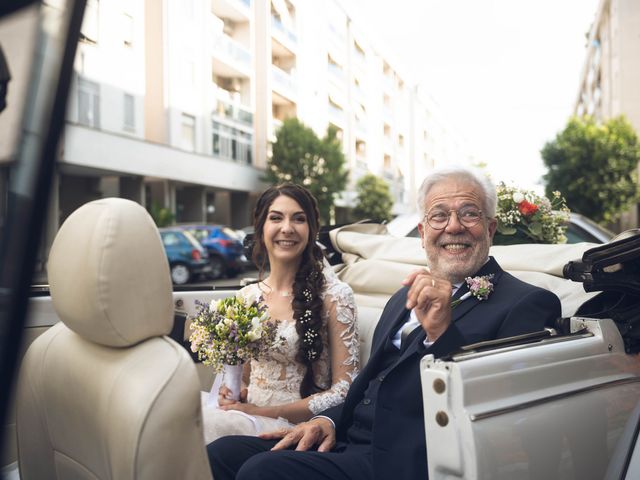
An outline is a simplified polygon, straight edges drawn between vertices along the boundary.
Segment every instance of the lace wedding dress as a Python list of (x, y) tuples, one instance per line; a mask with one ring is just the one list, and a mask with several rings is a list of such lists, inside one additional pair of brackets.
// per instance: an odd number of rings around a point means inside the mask
[[(321, 295), (324, 303), (321, 336), (324, 347), (319, 359), (315, 362), (313, 371), (315, 384), (324, 390), (311, 396), (308, 407), (314, 415), (343, 401), (351, 383), (359, 371), (359, 342), (356, 323), (356, 307), (352, 289), (338, 278), (328, 265), (324, 270), (325, 278), (325, 288)], [(247, 401), (258, 406), (270, 406), (290, 403), (301, 399), (299, 389), (306, 368), (295, 360), (298, 349), (298, 336), (293, 319), (279, 320), (277, 334), (285, 339), (280, 346), (271, 350), (266, 358), (251, 362), (250, 378)], [(237, 411), (223, 411), (208, 402), (208, 393), (203, 393), (203, 418), (206, 444), (222, 436), (235, 434), (253, 435), (292, 425), (285, 419), (250, 415)], [(253, 284), (241, 289), (242, 294), (248, 297), (260, 298), (262, 294), (259, 284)]]

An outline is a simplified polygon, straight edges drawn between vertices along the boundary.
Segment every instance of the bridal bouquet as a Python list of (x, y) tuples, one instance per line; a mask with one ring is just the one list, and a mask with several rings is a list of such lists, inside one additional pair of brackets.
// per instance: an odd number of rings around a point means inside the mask
[(566, 242), (566, 225), (569, 219), (569, 212), (564, 199), (558, 191), (554, 192), (551, 200), (544, 196), (540, 196), (531, 191), (519, 189), (501, 182), (497, 187), (497, 194), (498, 202), (496, 215), (497, 229), (493, 244), (533, 243), (548, 243), (553, 244)]
[(271, 321), (265, 307), (254, 298), (244, 298), (239, 292), (236, 296), (227, 298), (209, 303), (204, 303), (196, 300), (197, 313), (192, 320), (191, 327), (192, 333), (189, 339), (191, 343), (191, 350), (198, 353), (198, 357), (204, 364), (213, 366), (217, 373), (223, 370), (224, 365), (239, 365), (251, 359), (257, 359), (269, 350), (276, 342), (276, 323)]

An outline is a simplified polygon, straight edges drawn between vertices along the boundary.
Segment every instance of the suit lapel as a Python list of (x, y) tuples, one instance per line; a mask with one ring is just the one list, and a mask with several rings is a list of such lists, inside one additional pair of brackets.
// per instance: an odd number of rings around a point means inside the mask
[[(481, 268), (474, 277), (479, 276), (493, 275), (491, 281), (495, 290), (499, 281), (503, 271), (492, 256)], [(481, 302), (475, 296), (471, 296), (456, 306), (452, 312), (452, 321), (456, 322)], [(465, 281), (461, 287), (453, 298), (455, 300), (465, 293), (469, 291), (468, 286)]]

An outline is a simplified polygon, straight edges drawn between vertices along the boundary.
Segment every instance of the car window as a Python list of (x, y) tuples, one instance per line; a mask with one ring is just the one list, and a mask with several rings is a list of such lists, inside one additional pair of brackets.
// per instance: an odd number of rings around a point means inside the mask
[(188, 229), (187, 232), (188, 232), (194, 236), (198, 241), (202, 241), (207, 239), (209, 235), (209, 231), (206, 229)]
[(602, 243), (601, 241), (583, 229), (572, 223), (570, 223), (567, 228), (565, 234), (567, 238), (567, 243), (571, 244), (576, 243), (585, 242), (598, 243)]
[(196, 237), (188, 231), (183, 231), (182, 233), (188, 242), (191, 246), (198, 249), (202, 248)]
[(181, 243), (179, 235), (174, 232), (166, 232), (161, 234), (163, 243), (164, 245), (169, 247), (178, 245)]
[(231, 239), (240, 241), (239, 237), (235, 230), (232, 229), (228, 227), (224, 227), (222, 230), (224, 233), (226, 235), (231, 238)]

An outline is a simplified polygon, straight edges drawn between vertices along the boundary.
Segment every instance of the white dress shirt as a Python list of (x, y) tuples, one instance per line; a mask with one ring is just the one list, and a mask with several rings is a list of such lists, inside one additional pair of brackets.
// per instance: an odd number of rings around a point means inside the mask
[[(401, 343), (401, 338), (402, 332), (406, 329), (410, 332), (417, 327), (420, 323), (415, 312), (415, 309), (412, 309), (410, 313), (409, 319), (400, 327), (394, 336), (391, 340), (394, 346), (400, 349)], [(452, 285), (452, 297), (462, 285), (463, 282)], [(429, 346), (434, 342), (429, 342), (427, 337), (424, 341), (424, 345), (427, 347)]]

